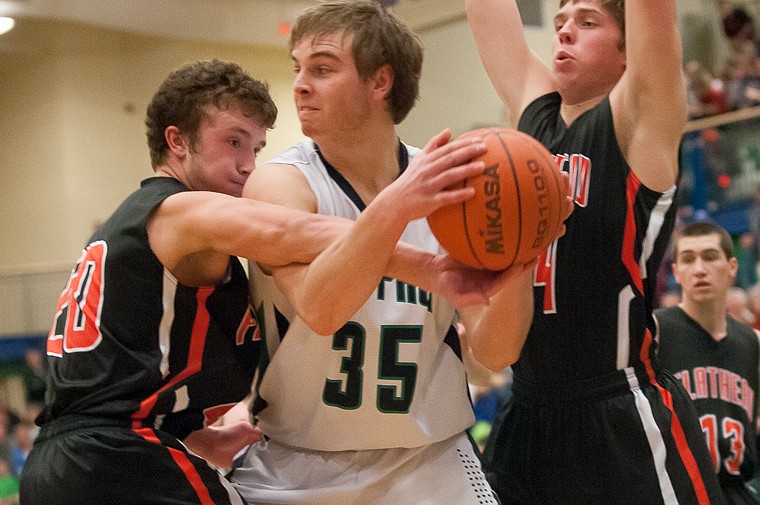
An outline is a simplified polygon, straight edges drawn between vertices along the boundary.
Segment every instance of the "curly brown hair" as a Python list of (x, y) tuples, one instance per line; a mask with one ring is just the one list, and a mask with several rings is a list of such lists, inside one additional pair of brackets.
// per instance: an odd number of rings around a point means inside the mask
[[(625, 49), (625, 0), (599, 0), (603, 8), (605, 8), (613, 17), (617, 23), (621, 31), (621, 39), (618, 44), (618, 47), (621, 51)], [(559, 8), (561, 8), (570, 1), (576, 1), (574, 0), (560, 0)]]
[(179, 130), (188, 135), (190, 147), (194, 147), (202, 120), (207, 116), (209, 106), (224, 110), (234, 106), (239, 107), (247, 115), (255, 119), (258, 124), (267, 128), (273, 128), (277, 115), (277, 109), (268, 91), (268, 85), (251, 77), (237, 64), (217, 59), (199, 61), (185, 65), (171, 72), (158, 89), (147, 108), (146, 123), (147, 129), (146, 133), (152, 165), (154, 169), (165, 161), (168, 148), (164, 135), (167, 127), (176, 126)]
[(395, 124), (400, 123), (407, 115), (414, 105), (419, 95), (419, 81), (422, 67), (423, 53), (421, 41), (397, 16), (374, 0), (341, 1), (325, 2), (304, 11), (295, 22), (291, 32), (290, 50), (306, 36), (342, 33), (354, 35), (352, 49), (357, 71), (362, 78), (368, 78), (385, 65), (390, 65), (393, 72), (393, 86), (387, 97), (389, 110)]

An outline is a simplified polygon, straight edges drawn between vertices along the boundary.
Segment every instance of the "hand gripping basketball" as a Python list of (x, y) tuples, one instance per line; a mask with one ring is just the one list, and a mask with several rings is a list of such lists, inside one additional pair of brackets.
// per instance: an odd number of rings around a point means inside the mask
[(486, 163), (482, 173), (463, 182), (462, 187), (473, 187), (476, 192), (475, 196), (459, 204), (442, 207), (428, 216), (429, 225), (442, 247), (454, 258), (472, 267), (493, 270), (500, 270), (532, 261), (560, 234), (565, 216), (566, 190), (561, 173), (555, 160), (545, 147), (533, 137), (513, 129), (499, 128), (483, 128), (466, 133), (461, 137), (480, 136), (487, 145), (486, 153), (472, 160)]

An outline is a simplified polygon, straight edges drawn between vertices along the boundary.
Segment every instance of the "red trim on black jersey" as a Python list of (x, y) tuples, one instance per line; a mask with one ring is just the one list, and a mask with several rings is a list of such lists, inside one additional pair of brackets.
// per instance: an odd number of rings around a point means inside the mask
[(209, 313), (206, 304), (207, 299), (214, 292), (214, 288), (200, 288), (196, 294), (197, 305), (195, 318), (193, 326), (186, 367), (173, 378), (157, 391), (142, 401), (139, 410), (132, 415), (134, 429), (141, 426), (141, 421), (147, 417), (155, 405), (161, 393), (173, 387), (180, 382), (201, 370), (203, 355), (210, 319)]
[(634, 284), (638, 291), (639, 295), (643, 294), (643, 282), (640, 267), (635, 258), (635, 246), (637, 234), (637, 229), (634, 210), (634, 203), (641, 184), (632, 172), (630, 172), (626, 182), (627, 211), (623, 241), (622, 260), (627, 269)]
[(651, 383), (659, 392), (661, 396), (663, 404), (667, 407), (671, 414), (671, 432), (680, 457), (686, 469), (692, 483), (699, 505), (710, 505), (710, 500), (703, 480), (699, 469), (686, 437), (679, 419), (673, 407), (672, 397), (671, 393), (657, 382), (649, 358), (649, 351), (653, 340), (651, 332), (648, 328), (645, 332), (645, 337), (641, 348), (640, 359), (644, 364)]

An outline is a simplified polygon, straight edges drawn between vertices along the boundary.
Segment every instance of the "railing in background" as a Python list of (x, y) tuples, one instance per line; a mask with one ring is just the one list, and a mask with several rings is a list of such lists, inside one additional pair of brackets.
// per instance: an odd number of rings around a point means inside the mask
[(4, 337), (47, 334), (52, 323), (57, 300), (65, 285), (72, 265), (73, 264), (34, 264), (11, 267), (0, 267), (0, 305), (4, 309), (0, 317), (0, 340)]
[(711, 218), (723, 226), (734, 236), (749, 231), (748, 212), (752, 205), (757, 189), (760, 185), (760, 107), (753, 107), (714, 116), (689, 121), (686, 126), (681, 149), (681, 159), (682, 175), (679, 193), (678, 205), (687, 214), (692, 213), (695, 218)]

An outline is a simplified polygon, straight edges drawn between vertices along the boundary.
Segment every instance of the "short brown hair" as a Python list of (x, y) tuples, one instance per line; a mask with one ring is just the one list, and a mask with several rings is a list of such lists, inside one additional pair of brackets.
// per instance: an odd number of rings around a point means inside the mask
[[(607, 10), (613, 17), (619, 26), (621, 33), (621, 39), (618, 44), (618, 47), (621, 51), (625, 49), (625, 0), (599, 0), (603, 8)], [(560, 8), (562, 7), (570, 1), (577, 1), (575, 0), (560, 0)]]
[(165, 161), (168, 148), (164, 135), (167, 127), (174, 126), (189, 136), (190, 148), (194, 146), (202, 120), (206, 116), (208, 107), (215, 107), (223, 111), (231, 106), (239, 106), (245, 114), (253, 118), (262, 126), (272, 129), (277, 116), (277, 109), (269, 93), (267, 84), (252, 78), (237, 64), (217, 59), (193, 62), (174, 70), (163, 82), (147, 107), (146, 132), (152, 165), (154, 169)]
[(419, 81), (421, 74), (423, 51), (421, 41), (398, 17), (374, 0), (347, 0), (322, 3), (303, 12), (295, 22), (291, 32), (290, 45), (291, 51), (300, 40), (309, 35), (323, 35), (341, 33), (354, 35), (352, 50), (357, 70), (361, 77), (367, 79), (385, 65), (390, 65), (393, 72), (393, 86), (387, 97), (389, 110), (394, 122), (398, 124), (406, 117), (414, 105), (419, 94)]
[(716, 234), (719, 236), (720, 248), (724, 252), (726, 259), (731, 259), (734, 255), (733, 241), (729, 233), (722, 227), (714, 223), (707, 221), (697, 221), (684, 226), (677, 234), (674, 244), (674, 254), (675, 262), (678, 262), (678, 243), (681, 238), (686, 237), (695, 237)]

